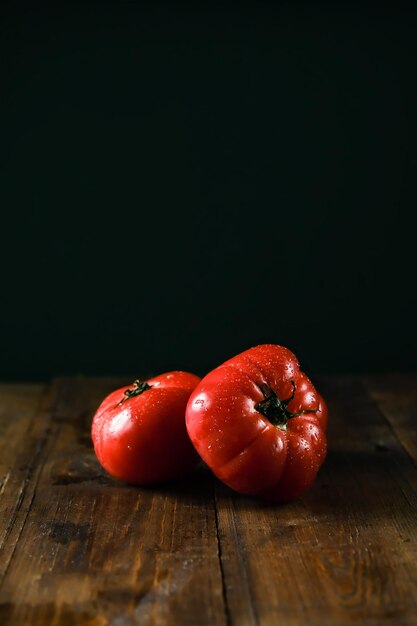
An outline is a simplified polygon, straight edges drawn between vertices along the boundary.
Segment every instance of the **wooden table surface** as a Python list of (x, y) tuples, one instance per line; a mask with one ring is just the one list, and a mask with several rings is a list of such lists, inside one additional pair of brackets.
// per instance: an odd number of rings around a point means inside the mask
[(89, 434), (92, 414), (104, 395), (125, 380), (71, 378), (55, 380), (51, 385), (5, 384), (0, 386), (0, 625), (147, 626), (247, 626), (373, 624), (417, 624), (417, 373), (354, 377), (327, 377), (317, 381), (330, 409), (329, 454), (316, 482), (306, 496), (287, 505), (275, 506), (231, 492), (201, 466), (188, 480), (155, 488), (136, 488), (119, 483), (103, 473), (94, 456)]

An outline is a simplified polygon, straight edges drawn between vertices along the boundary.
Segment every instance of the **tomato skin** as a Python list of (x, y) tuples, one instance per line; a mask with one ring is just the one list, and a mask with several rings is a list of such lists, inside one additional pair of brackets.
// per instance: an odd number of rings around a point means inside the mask
[[(201, 457), (219, 479), (238, 492), (249, 495), (256, 495), (272, 501), (283, 502), (299, 496), (311, 486), (325, 458), (327, 447), (325, 434), (328, 416), (326, 404), (309, 379), (299, 368), (299, 364), (294, 354), (283, 346), (265, 344), (250, 349), (225, 362), (202, 379), (189, 398), (186, 411), (186, 424), (190, 438)], [(260, 411), (266, 400), (266, 388), (280, 400), (288, 400), (284, 422), (276, 425)]]
[(125, 386), (109, 394), (98, 407), (92, 422), (92, 436), (95, 452), (100, 463), (109, 474), (128, 483), (146, 485), (176, 479), (190, 472), (200, 460), (187, 434), (185, 423), (185, 410), (188, 398), (201, 378), (186, 372), (176, 371), (159, 375), (146, 381), (150, 388), (133, 397), (125, 396), (134, 387)]

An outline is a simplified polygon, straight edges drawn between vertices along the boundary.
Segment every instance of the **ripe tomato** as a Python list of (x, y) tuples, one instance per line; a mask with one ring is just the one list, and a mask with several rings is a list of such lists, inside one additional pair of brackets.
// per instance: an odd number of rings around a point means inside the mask
[(240, 493), (260, 496), (273, 501), (286, 501), (299, 496), (307, 490), (313, 482), (326, 454), (327, 407), (323, 399), (317, 392), (309, 379), (299, 368), (299, 364), (294, 354), (284, 347), (276, 345), (260, 345), (244, 352), (227, 361), (204, 377), (190, 396), (186, 411), (186, 424), (191, 440), (202, 458), (218, 478)]
[(163, 374), (145, 381), (136, 381), (130, 386), (123, 387), (113, 392), (105, 398), (97, 410), (92, 422), (92, 436), (95, 452), (101, 464), (109, 473), (117, 478), (133, 484), (149, 484), (177, 478), (192, 470), (199, 460), (187, 434), (185, 423), (185, 410), (188, 398), (200, 379), (193, 374), (178, 371)]

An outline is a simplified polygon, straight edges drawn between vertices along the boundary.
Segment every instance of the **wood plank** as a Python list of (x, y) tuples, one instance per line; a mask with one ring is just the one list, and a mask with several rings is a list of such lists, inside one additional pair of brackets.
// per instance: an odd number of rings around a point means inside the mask
[(45, 455), (39, 464), (34, 495), (26, 521), (0, 588), (0, 624), (29, 625), (125, 626), (153, 624), (175, 626), (224, 625), (226, 621), (218, 548), (211, 476), (201, 468), (189, 481), (150, 489), (142, 489), (123, 485), (105, 475), (94, 457), (89, 434), (92, 415), (101, 398), (120, 382), (112, 380), (66, 379), (55, 384), (51, 405), (51, 422)]
[[(369, 626), (387, 623), (415, 624), (417, 605), (417, 470), (401, 444), (358, 379), (346, 377), (341, 379), (325, 379), (320, 386), (330, 406), (329, 454), (325, 465), (311, 491), (301, 499), (283, 506), (273, 506), (248, 498), (238, 497), (220, 483), (216, 485), (217, 516), (228, 613), (232, 625), (290, 626), (304, 623), (334, 626), (359, 623)], [(385, 441), (386, 449), (377, 445)]]
[(103, 395), (122, 381), (81, 379), (57, 381), (49, 392), (38, 386), (0, 386), (0, 477), (4, 477), (0, 505), (0, 624), (120, 626), (192, 624), (196, 626), (307, 624), (333, 625), (362, 623), (367, 626), (386, 623), (414, 624), (417, 605), (417, 472), (415, 461), (415, 375), (379, 377), (324, 379), (321, 387), (331, 409), (328, 459), (313, 489), (302, 499), (284, 506), (274, 506), (234, 494), (202, 468), (187, 482), (141, 490), (115, 482), (104, 473), (93, 456), (89, 433), (92, 414)]
[(6, 571), (23, 527), (33, 496), (33, 486), (35, 478), (37, 462), (45, 444), (48, 419), (45, 409), (45, 387), (41, 385), (4, 384), (0, 386), (0, 582)]
[[(398, 438), (411, 457), (417, 462), (417, 372), (403, 373), (398, 372), (364, 377), (364, 383), (371, 396), (375, 401), (384, 416), (390, 424)], [(378, 444), (382, 451), (387, 448), (387, 444), (382, 439)]]

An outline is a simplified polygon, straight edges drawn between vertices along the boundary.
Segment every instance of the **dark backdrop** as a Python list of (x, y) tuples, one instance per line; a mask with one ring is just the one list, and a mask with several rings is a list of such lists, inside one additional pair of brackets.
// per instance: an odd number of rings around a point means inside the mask
[(120, 3), (64, 4), (46, 9), (21, 5), (2, 5), (0, 26), (1, 80), (0, 202), (1, 206), (1, 378), (43, 379), (55, 374), (148, 373), (180, 367), (202, 373), (243, 348), (262, 342), (284, 343), (296, 351), (308, 371), (357, 371), (417, 368), (416, 283), (417, 129), (416, 67), (417, 53), (416, 11), (400, 7), (387, 9), (327, 3), (199, 3), (195, 5)]

